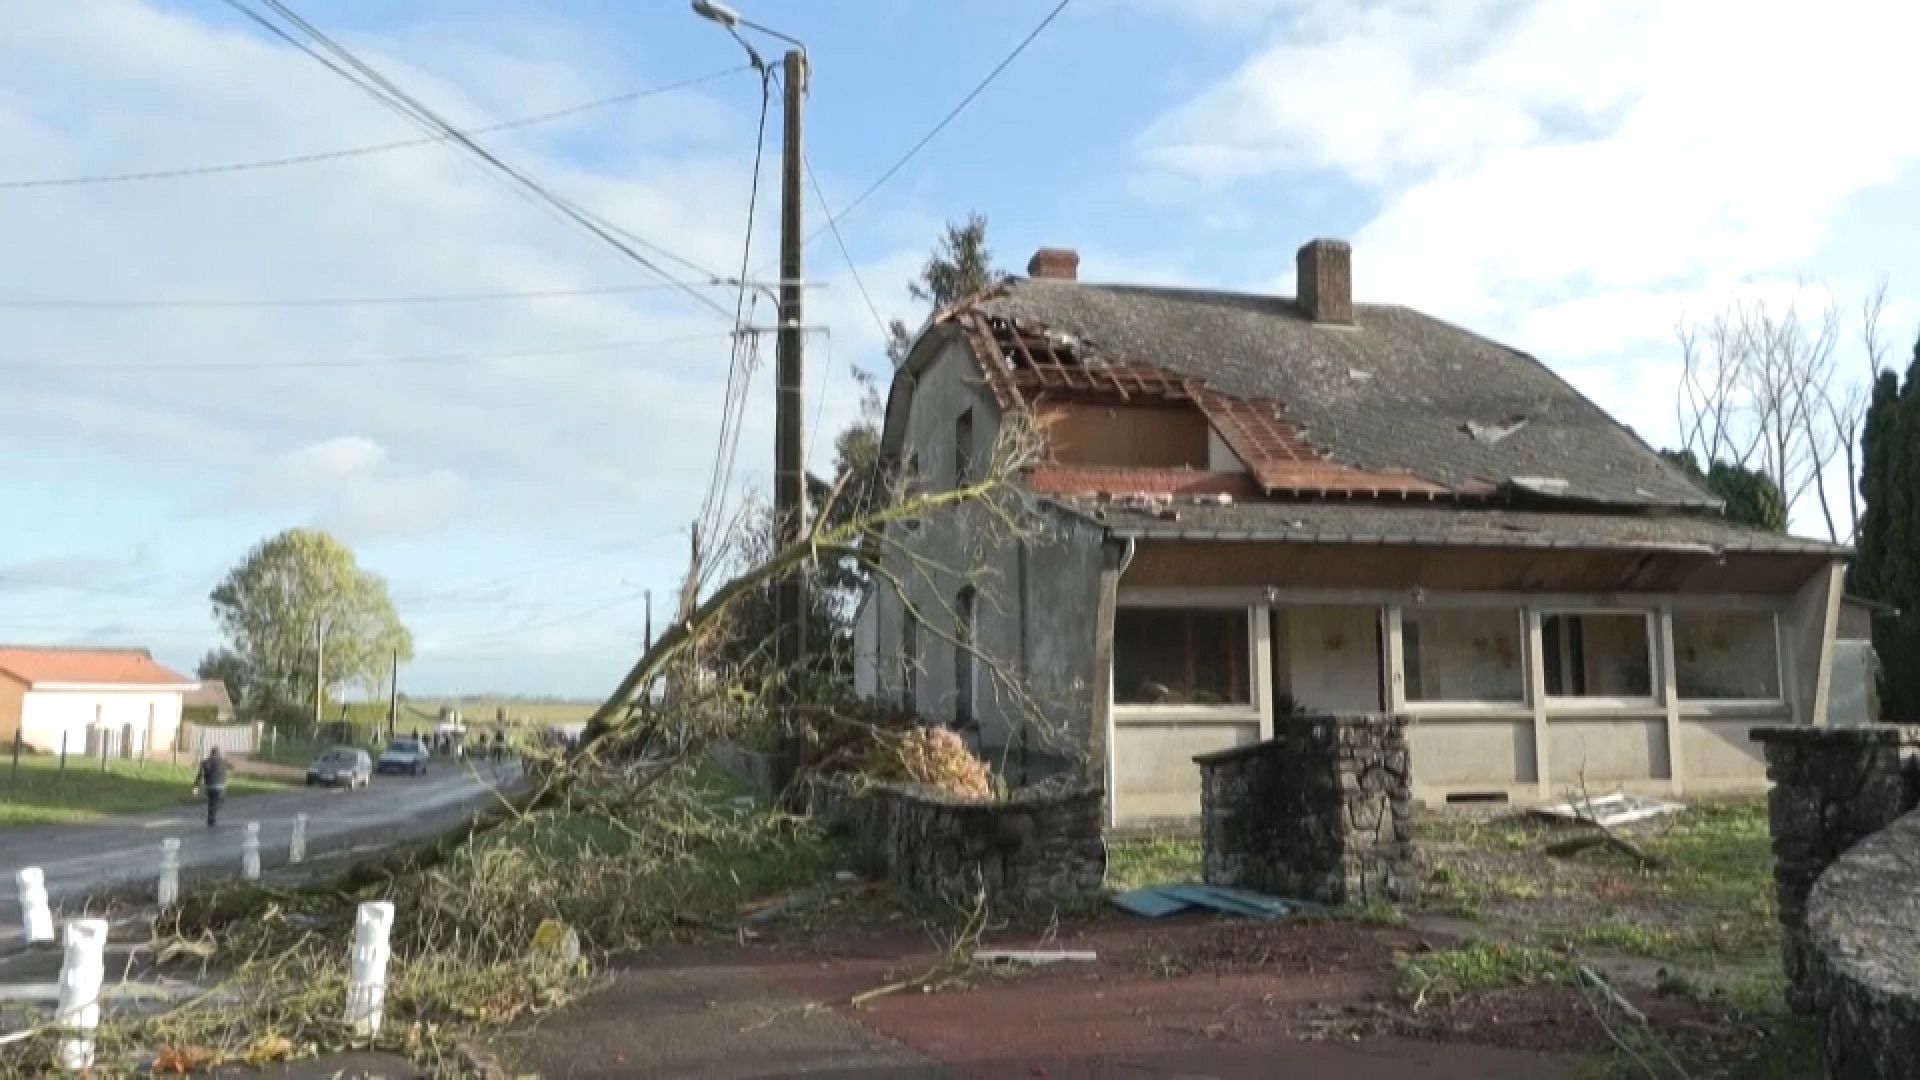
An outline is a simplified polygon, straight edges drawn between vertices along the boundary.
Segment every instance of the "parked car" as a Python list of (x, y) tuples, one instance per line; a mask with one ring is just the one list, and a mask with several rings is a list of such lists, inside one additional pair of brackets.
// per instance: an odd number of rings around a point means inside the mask
[(379, 758), (376, 771), (383, 774), (398, 774), (421, 775), (427, 771), (429, 755), (428, 748), (417, 738), (403, 737), (393, 740)]
[(346, 786), (349, 790), (370, 784), (373, 767), (370, 757), (366, 751), (350, 747), (334, 747), (324, 752), (310, 765), (306, 775), (307, 786)]

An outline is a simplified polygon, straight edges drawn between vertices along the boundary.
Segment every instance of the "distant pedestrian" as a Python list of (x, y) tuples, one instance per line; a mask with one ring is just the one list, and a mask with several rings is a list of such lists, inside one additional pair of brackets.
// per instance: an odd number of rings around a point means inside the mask
[(207, 803), (207, 824), (209, 828), (216, 827), (219, 808), (224, 800), (228, 776), (228, 764), (219, 747), (214, 746), (199, 766), (195, 783), (195, 792), (204, 795)]

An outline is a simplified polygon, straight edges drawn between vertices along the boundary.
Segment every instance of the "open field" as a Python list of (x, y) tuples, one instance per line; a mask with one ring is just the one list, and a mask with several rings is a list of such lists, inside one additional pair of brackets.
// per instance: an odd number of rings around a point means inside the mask
[[(9, 759), (0, 759), (0, 826), (92, 822), (111, 815), (161, 809), (197, 801), (191, 791), (196, 765), (109, 759), (104, 773), (98, 760), (70, 756), (63, 774), (56, 755), (22, 755), (16, 776)], [(234, 774), (229, 781), (229, 798), (280, 789), (285, 785), (272, 779)]]
[(505, 707), (509, 724), (517, 726), (542, 726), (553, 724), (584, 723), (600, 703), (593, 701), (519, 699), (485, 696), (466, 697), (432, 697), (408, 698), (403, 703), (403, 716), (408, 705), (414, 707), (416, 720), (421, 713), (435, 717), (442, 706), (451, 706), (459, 710), (467, 724), (489, 726), (494, 723), (497, 710)]

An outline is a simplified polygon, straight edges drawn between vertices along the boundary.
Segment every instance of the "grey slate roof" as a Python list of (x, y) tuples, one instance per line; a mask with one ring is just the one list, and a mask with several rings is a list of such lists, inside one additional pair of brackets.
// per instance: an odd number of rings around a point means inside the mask
[[(1533, 357), (1398, 305), (1357, 305), (1352, 327), (1317, 325), (1302, 315), (1291, 298), (1207, 291), (1015, 279), (976, 305), (987, 313), (1030, 320), (1088, 341), (1117, 360), (1149, 364), (1206, 379), (1214, 388), (1237, 397), (1277, 399), (1308, 440), (1342, 463), (1363, 468), (1402, 468), (1448, 487), (1503, 486), (1515, 478), (1546, 477), (1566, 480), (1565, 497), (1619, 506), (1717, 507), (1719, 502), (1651, 452), (1646, 445)], [(1526, 424), (1497, 442), (1481, 441), (1462, 430), (1468, 423), (1495, 426), (1519, 416)]]
[(1216, 505), (1174, 502), (1167, 508), (1178, 516), (1171, 521), (1150, 509), (1082, 500), (1055, 500), (1062, 508), (1100, 524), (1116, 536), (1147, 539), (1502, 547), (1661, 551), (1736, 552), (1846, 555), (1850, 550), (1841, 545), (1760, 530), (1720, 520), (1686, 516), (1527, 511), (1372, 503), (1242, 503)]

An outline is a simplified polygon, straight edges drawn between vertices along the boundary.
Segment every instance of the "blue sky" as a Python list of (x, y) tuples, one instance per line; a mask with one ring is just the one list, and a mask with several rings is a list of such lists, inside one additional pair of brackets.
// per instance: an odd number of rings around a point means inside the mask
[[(1888, 328), (1902, 357), (1920, 319), (1913, 208), (1920, 205), (1920, 132), (1905, 115), (1919, 12), (1899, 0), (1831, 4), (1543, 0), (1079, 0), (940, 137), (843, 224), (846, 241), (882, 317), (920, 318), (904, 288), (943, 220), (984, 212), (1001, 265), (1015, 271), (1041, 243), (1078, 247), (1085, 277), (1290, 291), (1294, 248), (1314, 234), (1351, 238), (1360, 298), (1409, 303), (1531, 350), (1656, 443), (1671, 438), (1676, 322), (1743, 296), (1857, 299), (1882, 275), (1892, 282)], [(712, 461), (727, 360), (726, 325), (676, 292), (649, 290), (583, 297), (454, 304), (197, 310), (0, 308), (0, 640), (139, 643), (184, 668), (216, 641), (205, 594), (252, 543), (289, 524), (333, 528), (389, 581), (420, 646), (409, 689), (598, 694), (639, 646), (642, 588), (671, 593)], [(627, 287), (655, 280), (440, 145), (287, 168), (119, 185), (0, 189), (0, 301), (308, 298)], [(342, 149), (418, 134), (366, 96), (217, 3), (168, 0), (14, 5), (0, 48), (0, 181), (162, 169)], [(462, 126), (496, 122), (736, 67), (739, 48), (677, 0), (566, 3), (338, 0), (297, 9)], [(815, 69), (808, 114), (808, 155), (832, 205), (844, 204), (935, 122), (1045, 14), (1052, 1), (742, 0), (750, 16), (807, 40)], [(486, 137), (487, 144), (595, 212), (706, 267), (738, 264), (760, 86), (738, 71), (692, 88)], [(811, 321), (831, 330), (810, 346), (809, 406), (822, 410), (815, 466), (858, 405), (850, 367), (882, 368), (879, 332), (830, 237), (809, 247)], [(770, 469), (771, 392), (763, 371), (747, 418), (735, 486), (763, 486)], [(766, 266), (775, 221), (762, 213), (753, 262)]]

